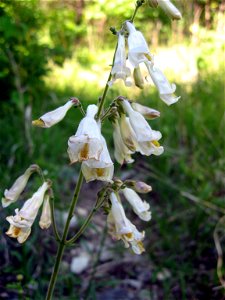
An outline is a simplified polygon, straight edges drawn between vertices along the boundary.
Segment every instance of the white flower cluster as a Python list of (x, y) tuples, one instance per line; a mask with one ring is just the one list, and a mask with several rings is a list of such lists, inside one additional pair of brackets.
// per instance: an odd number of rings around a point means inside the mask
[(122, 113), (119, 119), (120, 120), (116, 119), (113, 123), (114, 131), (113, 136), (115, 149), (114, 154), (115, 158), (119, 164), (123, 164), (124, 162), (128, 163), (132, 163), (134, 161), (131, 157), (132, 153), (139, 152), (143, 155), (149, 156), (152, 154), (157, 156), (163, 153), (164, 149), (158, 142), (162, 136), (160, 132), (152, 129), (146, 120), (144, 116), (148, 115), (152, 119), (157, 117), (161, 114), (159, 112), (150, 108), (141, 105), (136, 103), (130, 104), (128, 100), (122, 100), (122, 105), (124, 110), (126, 114)]
[[(51, 181), (45, 181), (42, 185), (32, 196), (30, 199), (26, 200), (24, 204), (21, 209), (15, 209), (15, 216), (9, 216), (5, 219), (11, 224), (6, 234), (13, 238), (17, 238), (19, 243), (24, 243), (27, 239), (31, 232), (31, 228), (37, 216), (39, 209), (43, 205), (39, 225), (42, 229), (46, 229), (50, 227), (51, 223), (51, 219), (50, 200), (49, 190), (51, 185)], [(17, 201), (21, 194), (25, 188), (30, 177), (33, 172), (38, 171), (39, 167), (36, 165), (31, 165), (15, 182), (9, 190), (5, 190), (4, 195), (5, 197), (2, 198), (2, 203), (3, 207), (9, 206), (11, 204)]]
[[(122, 240), (124, 243), (126, 248), (131, 247), (134, 253), (139, 254), (145, 251), (144, 247), (142, 242), (145, 236), (145, 231), (139, 232), (134, 224), (127, 218), (118, 193), (112, 192), (110, 195), (111, 209), (108, 215), (107, 220), (108, 229), (110, 234), (114, 240)], [(126, 187), (121, 190), (126, 199), (132, 207), (135, 214), (141, 219), (148, 222), (151, 218), (150, 206), (147, 202), (143, 201), (136, 192), (132, 189)]]
[[(134, 162), (130, 155), (135, 152), (139, 152), (144, 155), (160, 155), (164, 150), (158, 141), (161, 137), (161, 132), (152, 130), (145, 118), (152, 119), (161, 116), (158, 111), (136, 103), (131, 104), (124, 98), (117, 101), (122, 108), (123, 112), (119, 118), (113, 119), (113, 136), (115, 148), (114, 155), (119, 164)], [(96, 105), (92, 104), (87, 107), (86, 114), (80, 122), (75, 134), (68, 139), (68, 153), (71, 163), (80, 162), (83, 175), (87, 182), (94, 180), (100, 180), (113, 184), (114, 166), (107, 147), (106, 141), (101, 132), (101, 121), (95, 119), (98, 109)], [(131, 246), (133, 251), (137, 254), (141, 254), (144, 250), (142, 242), (144, 238), (144, 232), (139, 232), (133, 224), (126, 217), (118, 192), (111, 192), (110, 196), (111, 208), (107, 221), (110, 235), (116, 240), (122, 239), (127, 247)], [(135, 212), (142, 220), (147, 221), (151, 220), (150, 205), (146, 202), (142, 201), (136, 192), (129, 187), (126, 187), (121, 190)], [(33, 122), (34, 125), (43, 127), (43, 123), (39, 123), (39, 120), (43, 121), (50, 127), (61, 121), (62, 117), (68, 110), (70, 100), (67, 104), (51, 112), (47, 113), (38, 120)], [(144, 193), (151, 191), (151, 187), (143, 183), (135, 186), (137, 192)], [(120, 115), (116, 112), (116, 116)]]
[(132, 74), (131, 69), (127, 65), (126, 54), (125, 35), (125, 31), (128, 32), (128, 36), (127, 40), (128, 46), (128, 59), (129, 63), (133, 68), (133, 75), (135, 83), (139, 88), (143, 88), (144, 84), (144, 81), (141, 73), (140, 64), (144, 63), (153, 82), (157, 88), (159, 92), (160, 97), (168, 106), (178, 101), (180, 97), (177, 97), (173, 94), (176, 90), (176, 84), (170, 84), (169, 82), (161, 70), (155, 65), (153, 57), (149, 50), (148, 46), (144, 37), (141, 32), (136, 29), (133, 23), (127, 21), (124, 26), (124, 30), (118, 32), (118, 40), (117, 49), (115, 55), (115, 61), (111, 72), (112, 76), (112, 80), (108, 83), (111, 85), (118, 79), (123, 79), (126, 86), (131, 86), (132, 84), (128, 77)]
[[(170, 84), (161, 70), (155, 64), (145, 39), (141, 32), (137, 30), (131, 21), (126, 21), (123, 25), (121, 31), (117, 33), (118, 41), (111, 72), (100, 107), (91, 103), (84, 112), (79, 100), (74, 98), (58, 108), (45, 114), (37, 120), (33, 121), (32, 124), (43, 128), (48, 128), (60, 122), (66, 115), (69, 109), (75, 106), (79, 107), (84, 115), (74, 135), (69, 138), (67, 151), (71, 164), (79, 162), (84, 177), (87, 182), (98, 180), (107, 182), (106, 188), (108, 197), (102, 200), (107, 201), (110, 209), (107, 220), (109, 232), (114, 240), (123, 240), (125, 247), (131, 247), (136, 254), (141, 254), (144, 250), (142, 242), (145, 235), (144, 231), (140, 233), (126, 216), (118, 193), (122, 193), (132, 207), (134, 212), (140, 219), (148, 222), (151, 218), (150, 205), (141, 199), (137, 193), (148, 193), (152, 188), (143, 182), (125, 182), (113, 180), (114, 170), (114, 164), (110, 156), (105, 139), (101, 132), (102, 121), (108, 117), (112, 124), (113, 129), (114, 157), (119, 164), (130, 163), (134, 161), (131, 155), (137, 152), (147, 156), (154, 155), (161, 155), (165, 149), (158, 143), (162, 136), (161, 132), (152, 129), (146, 119), (155, 119), (161, 115), (157, 110), (130, 101), (121, 96), (113, 101), (107, 111), (102, 111), (108, 86), (112, 86), (116, 80), (122, 79), (129, 88), (132, 84), (131, 78), (132, 70), (127, 64), (127, 56), (130, 65), (133, 69), (133, 76), (136, 87), (143, 88), (144, 82), (141, 72), (140, 63), (145, 65), (153, 82), (158, 89), (160, 97), (166, 104), (170, 105), (178, 101), (180, 97), (174, 95), (176, 88), (175, 84)], [(43, 208), (39, 224), (42, 229), (48, 228), (51, 224), (51, 211), (49, 201), (50, 181), (46, 181), (31, 198), (26, 201), (20, 210), (15, 210), (16, 215), (7, 217), (10, 227), (6, 234), (16, 239), (22, 244), (30, 234), (32, 225), (42, 204)], [(17, 200), (24, 189), (32, 173), (38, 170), (38, 166), (33, 165), (25, 171), (23, 175), (19, 177), (10, 189), (5, 191), (2, 206), (6, 207)], [(149, 5), (153, 7), (159, 6), (173, 19), (181, 19), (181, 14), (169, 0), (148, 0)], [(128, 56), (126, 52), (126, 41), (128, 46)]]

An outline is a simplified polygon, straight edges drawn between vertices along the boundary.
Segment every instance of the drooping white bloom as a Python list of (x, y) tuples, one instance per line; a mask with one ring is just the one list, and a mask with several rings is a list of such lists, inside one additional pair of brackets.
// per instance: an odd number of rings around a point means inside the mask
[(170, 84), (167, 79), (163, 73), (160, 69), (156, 67), (152, 64), (148, 62), (147, 61), (146, 65), (153, 82), (159, 91), (160, 97), (167, 105), (170, 105), (175, 103), (181, 98), (175, 96), (174, 93), (176, 90), (176, 85), (174, 84)]
[(128, 114), (130, 123), (136, 135), (138, 143), (139, 142), (143, 142), (152, 140), (152, 130), (150, 126), (143, 116), (138, 112), (134, 110), (129, 102), (130, 101), (124, 100), (122, 102), (123, 107), (127, 114)]
[(146, 119), (154, 119), (160, 117), (160, 112), (156, 110), (146, 106), (140, 104), (135, 102), (134, 102), (132, 103), (131, 104), (133, 109), (137, 111), (143, 115)]
[(149, 221), (151, 218), (150, 205), (145, 201), (143, 201), (135, 191), (129, 188), (124, 188), (126, 189), (122, 189), (122, 191), (125, 197), (132, 207), (134, 212), (139, 216), (139, 218), (145, 221)]
[(47, 192), (44, 197), (43, 205), (42, 209), (42, 213), (40, 218), (39, 225), (41, 228), (42, 229), (48, 229), (50, 227), (51, 223), (51, 215), (50, 200), (50, 196)]
[(172, 20), (179, 20), (183, 17), (182, 16), (180, 12), (175, 6), (174, 4), (169, 1), (171, 0), (157, 0), (159, 5)]
[(95, 116), (99, 108), (93, 104), (88, 106), (86, 115), (81, 121), (78, 127), (77, 131), (75, 135), (70, 137), (68, 143), (68, 153), (71, 163), (79, 162), (91, 159), (95, 160), (99, 160), (100, 155), (103, 150), (104, 144), (101, 137), (101, 133), (98, 125), (95, 119)]
[(157, 141), (161, 139), (162, 135), (159, 131), (152, 130), (152, 136), (150, 141), (139, 142), (139, 152), (143, 155), (149, 156), (153, 154), (154, 155), (158, 156), (162, 154), (164, 151), (164, 147), (160, 145), (161, 144)]
[(121, 115), (120, 124), (120, 128), (122, 139), (124, 143), (130, 151), (134, 152), (138, 150), (138, 143), (136, 135), (130, 123), (130, 121), (128, 117), (124, 114)]
[(123, 141), (121, 134), (121, 132), (118, 120), (115, 120), (113, 123), (113, 132), (114, 150), (114, 156), (118, 163), (122, 165), (124, 162), (129, 163), (135, 162), (134, 161), (131, 157), (132, 151), (130, 151)]
[[(109, 153), (106, 142), (105, 138), (101, 135), (101, 144), (103, 145), (103, 149), (99, 157), (99, 160), (91, 159), (85, 160), (87, 161), (82, 162), (82, 166), (81, 166), (84, 177), (87, 182), (95, 180), (99, 180), (103, 181), (112, 182), (112, 179), (114, 171), (114, 166)], [(100, 123), (99, 126), (100, 128)]]
[(107, 221), (108, 228), (109, 232), (113, 239), (118, 240), (122, 239), (124, 243), (126, 248), (130, 247), (131, 246), (133, 251), (137, 254), (141, 254), (145, 250), (143, 246), (142, 241), (144, 238), (145, 234), (144, 230), (143, 232), (139, 232), (136, 227), (136, 226), (131, 223), (127, 218), (124, 211), (123, 207), (121, 203), (118, 199), (115, 193), (111, 193), (110, 196), (110, 200), (112, 205), (111, 210), (108, 216)]
[(58, 123), (63, 119), (68, 111), (74, 104), (74, 100), (70, 100), (70, 101), (54, 110), (47, 113), (42, 116), (37, 120), (32, 121), (32, 125), (39, 127), (45, 128), (49, 128)]
[(16, 202), (23, 191), (24, 190), (31, 175), (33, 173), (39, 169), (40, 168), (36, 165), (31, 165), (24, 173), (23, 175), (22, 175), (17, 179), (9, 190), (7, 188), (4, 192), (4, 196), (2, 199), (2, 206), (5, 207), (9, 206), (12, 203)]
[(123, 100), (122, 103), (124, 110), (128, 113), (129, 117), (129, 122), (126, 123), (131, 126), (136, 136), (136, 139), (138, 143), (138, 146), (136, 146), (136, 151), (140, 152), (142, 155), (146, 155), (148, 156), (152, 154), (157, 155), (159, 155), (163, 153), (164, 149), (158, 142), (158, 141), (162, 136), (160, 132), (158, 131), (152, 130), (150, 126), (143, 116), (138, 112), (134, 110), (133, 109), (131, 105), (128, 100)]
[(120, 32), (118, 35), (118, 43), (115, 55), (115, 58), (111, 73), (112, 75), (112, 80), (107, 84), (112, 85), (117, 79), (121, 79), (124, 81), (125, 85), (129, 87), (130, 85), (131, 87), (132, 83), (128, 78), (131, 74), (131, 73), (130, 69), (126, 66), (126, 56), (125, 41), (125, 37)]
[(30, 199), (26, 201), (21, 209), (21, 210), (16, 209), (15, 211), (16, 215), (7, 217), (6, 220), (10, 223), (10, 227), (8, 231), (6, 233), (7, 235), (13, 238), (17, 238), (18, 242), (21, 243), (25, 242), (31, 232), (31, 227), (38, 213), (38, 211), (43, 202), (45, 193), (50, 186), (50, 182), (44, 182), (42, 186), (37, 190)]
[(128, 47), (129, 49), (128, 54), (128, 58), (130, 62), (134, 67), (138, 67), (141, 62), (145, 62), (149, 60), (151, 60), (152, 57), (149, 51), (148, 46), (144, 37), (141, 32), (136, 30), (135, 26), (131, 22), (127, 21), (126, 23), (126, 27), (128, 31), (129, 34), (128, 39)]

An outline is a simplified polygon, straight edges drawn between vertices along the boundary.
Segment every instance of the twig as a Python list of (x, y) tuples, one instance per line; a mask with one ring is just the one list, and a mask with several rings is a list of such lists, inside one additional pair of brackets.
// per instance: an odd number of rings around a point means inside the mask
[(225, 226), (225, 216), (221, 217), (223, 218), (220, 218), (214, 230), (213, 236), (218, 256), (217, 263), (217, 275), (222, 286), (225, 290), (225, 280), (223, 276), (222, 270), (223, 264), (223, 253), (220, 241), (220, 238), (218, 233), (219, 231), (219, 225), (224, 224)]

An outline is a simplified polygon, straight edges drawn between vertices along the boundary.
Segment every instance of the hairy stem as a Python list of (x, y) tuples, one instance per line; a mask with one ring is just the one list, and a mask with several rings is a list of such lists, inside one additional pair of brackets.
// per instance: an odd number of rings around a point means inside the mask
[(58, 274), (59, 270), (60, 263), (65, 249), (67, 236), (68, 234), (70, 222), (72, 218), (76, 204), (77, 203), (82, 184), (83, 180), (83, 176), (81, 170), (80, 171), (77, 183), (75, 189), (73, 198), (71, 202), (70, 208), (68, 214), (67, 220), (64, 229), (62, 239), (60, 240), (57, 253), (54, 267), (49, 284), (46, 300), (51, 300), (52, 298), (53, 293)]

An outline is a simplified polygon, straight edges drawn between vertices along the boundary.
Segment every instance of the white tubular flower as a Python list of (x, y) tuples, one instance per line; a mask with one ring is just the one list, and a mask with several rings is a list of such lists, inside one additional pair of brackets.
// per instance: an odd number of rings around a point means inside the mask
[(139, 216), (139, 218), (145, 221), (149, 221), (151, 218), (150, 206), (146, 201), (142, 201), (142, 200), (137, 193), (133, 190), (129, 188), (126, 188), (122, 190), (122, 191), (125, 197), (132, 207), (134, 212)]
[(105, 138), (101, 135), (101, 144), (103, 145), (103, 149), (100, 155), (99, 160), (90, 159), (82, 163), (82, 171), (86, 181), (89, 182), (89, 181), (98, 180), (110, 182), (112, 182), (112, 179), (114, 171), (114, 166), (109, 153), (106, 142)]
[(122, 138), (124, 143), (130, 151), (134, 152), (137, 151), (138, 147), (138, 143), (136, 135), (130, 123), (130, 121), (128, 117), (127, 118), (125, 114), (122, 114), (120, 122), (120, 129)]
[(140, 104), (135, 102), (131, 103), (132, 108), (136, 111), (137, 111), (143, 115), (146, 119), (150, 119), (150, 120), (160, 117), (160, 112), (156, 110)]
[(134, 110), (133, 109), (131, 105), (128, 100), (123, 100), (122, 103), (124, 109), (127, 113), (128, 114), (130, 123), (136, 135), (137, 141), (140, 142), (144, 142), (152, 140), (152, 130), (150, 126), (143, 116), (138, 112)]
[(182, 16), (180, 12), (175, 6), (174, 4), (169, 1), (171, 0), (158, 0), (158, 3), (159, 5), (169, 17), (173, 20), (179, 20), (183, 17)]
[(162, 154), (164, 151), (164, 149), (157, 140), (161, 139), (162, 135), (159, 131), (152, 130), (152, 136), (150, 141), (140, 142), (139, 143), (139, 152), (143, 155), (149, 156), (153, 154), (154, 155), (158, 156)]
[(99, 160), (100, 155), (103, 150), (104, 143), (101, 138), (101, 133), (98, 125), (94, 117), (98, 111), (98, 107), (92, 104), (88, 106), (86, 115), (81, 121), (75, 135), (70, 137), (68, 143), (68, 153), (71, 163), (79, 162), (91, 159), (95, 160)]
[(135, 254), (140, 254), (145, 251), (144, 246), (143, 248), (142, 239), (143, 241), (145, 234), (143, 230), (143, 232), (139, 232), (136, 228), (136, 226), (131, 223), (127, 218), (126, 216), (122, 205), (115, 194), (116, 193), (111, 193), (110, 198), (110, 200), (112, 204), (111, 210), (108, 216), (107, 221), (109, 232), (113, 239), (118, 240), (122, 239), (127, 249), (130, 245)]
[(170, 105), (175, 103), (181, 98), (179, 97), (175, 97), (174, 93), (176, 90), (176, 85), (174, 84), (170, 84), (165, 76), (162, 71), (150, 63), (148, 62), (147, 61), (146, 65), (153, 82), (159, 91), (160, 97), (167, 105)]
[(45, 128), (49, 128), (58, 123), (63, 119), (68, 111), (74, 104), (74, 100), (69, 100), (65, 105), (61, 106), (54, 110), (47, 113), (42, 116), (37, 120), (32, 121), (32, 125), (39, 127)]
[(42, 209), (42, 213), (40, 218), (39, 225), (41, 228), (42, 229), (48, 229), (50, 227), (51, 223), (51, 215), (50, 200), (50, 196), (47, 192), (44, 197), (44, 200)]
[(139, 67), (135, 67), (133, 72), (133, 76), (135, 84), (135, 85), (141, 89), (145, 88), (144, 87), (144, 82), (143, 77), (141, 73), (140, 67), (138, 66)]
[(129, 34), (128, 39), (128, 47), (129, 49), (128, 54), (128, 58), (130, 62), (134, 67), (138, 67), (138, 66), (141, 62), (145, 62), (149, 60), (151, 60), (152, 57), (149, 51), (148, 46), (144, 37), (141, 32), (136, 30), (135, 26), (131, 22), (127, 21), (126, 23), (126, 27), (128, 31)]
[(12, 203), (16, 202), (23, 191), (24, 190), (31, 175), (33, 173), (39, 169), (40, 168), (36, 165), (31, 165), (24, 173), (24, 174), (19, 177), (14, 183), (13, 186), (8, 190), (7, 188), (4, 192), (4, 196), (2, 199), (2, 206), (5, 207), (9, 206)]
[(122, 140), (121, 132), (118, 120), (115, 120), (115, 122), (113, 122), (113, 128), (114, 128), (113, 132), (114, 150), (114, 155), (117, 162), (122, 165), (124, 162), (129, 163), (133, 163), (134, 161), (131, 157), (131, 155), (132, 153), (124, 143), (123, 138)]
[(126, 66), (126, 56), (125, 41), (125, 36), (119, 33), (118, 36), (118, 44), (115, 56), (115, 60), (113, 65), (111, 73), (112, 75), (112, 80), (107, 84), (112, 85), (117, 79), (121, 79), (124, 81), (125, 85), (129, 87), (130, 86), (132, 85), (132, 82), (127, 79), (131, 74), (131, 73), (130, 69)]
[(45, 193), (50, 186), (50, 182), (44, 182), (42, 186), (38, 189), (36, 193), (33, 194), (32, 198), (31, 198), (25, 202), (21, 210), (16, 209), (15, 211), (16, 215), (7, 217), (6, 220), (10, 223), (10, 227), (8, 231), (6, 233), (7, 235), (13, 238), (17, 238), (18, 242), (21, 243), (25, 242), (31, 232), (31, 227), (38, 213), (38, 211), (43, 202)]

